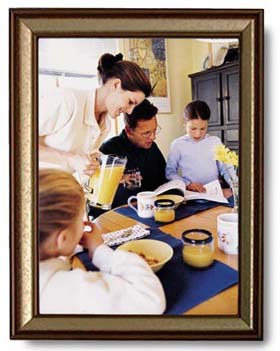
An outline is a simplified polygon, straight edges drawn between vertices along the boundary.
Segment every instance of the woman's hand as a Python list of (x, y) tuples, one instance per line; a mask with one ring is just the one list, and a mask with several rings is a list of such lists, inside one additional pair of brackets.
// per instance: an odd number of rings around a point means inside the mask
[(70, 153), (68, 157), (68, 164), (73, 170), (78, 172), (80, 174), (89, 175), (87, 176), (92, 176), (100, 166), (99, 158), (101, 154), (98, 150), (95, 150), (89, 154), (75, 153)]
[(102, 154), (100, 151), (96, 150), (94, 150), (94, 151), (87, 155), (89, 161), (86, 166), (83, 172), (86, 175), (92, 176), (100, 166), (100, 161), (99, 159)]
[(202, 184), (198, 183), (191, 183), (185, 188), (188, 190), (198, 192), (206, 192), (206, 190), (203, 186)]

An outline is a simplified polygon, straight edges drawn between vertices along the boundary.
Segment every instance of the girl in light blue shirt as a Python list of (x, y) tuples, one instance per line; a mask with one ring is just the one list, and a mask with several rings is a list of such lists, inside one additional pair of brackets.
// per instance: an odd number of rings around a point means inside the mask
[(214, 156), (216, 145), (222, 144), (220, 138), (207, 134), (208, 122), (210, 115), (210, 110), (207, 104), (203, 101), (196, 100), (187, 105), (184, 111), (184, 120), (186, 124), (186, 135), (179, 137), (172, 142), (168, 156), (166, 170), (166, 178), (170, 180), (175, 179), (180, 179), (185, 182), (187, 190), (202, 192), (206, 191), (203, 185), (218, 179), (221, 174), (230, 186), (230, 179), (227, 172), (235, 172), (233, 166), (216, 161)]

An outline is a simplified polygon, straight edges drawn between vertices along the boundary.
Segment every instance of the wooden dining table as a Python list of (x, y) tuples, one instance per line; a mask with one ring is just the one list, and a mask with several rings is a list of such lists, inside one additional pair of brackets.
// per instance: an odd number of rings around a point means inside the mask
[[(232, 208), (221, 205), (198, 213), (193, 215), (159, 227), (161, 231), (173, 236), (178, 239), (181, 239), (182, 232), (189, 229), (196, 228), (205, 229), (211, 231), (214, 237), (214, 258), (236, 270), (238, 270), (238, 255), (230, 255), (225, 253), (218, 248), (217, 227), (217, 216), (223, 213), (228, 213), (232, 212)], [(236, 284), (219, 293), (213, 297), (188, 310), (183, 314), (190, 315), (238, 315), (238, 284)], [(94, 234), (98, 235), (126, 228), (138, 224), (147, 227), (142, 223), (111, 210), (96, 218), (93, 222), (94, 224)], [(225, 189), (223, 194), (228, 198), (231, 194), (230, 189)]]

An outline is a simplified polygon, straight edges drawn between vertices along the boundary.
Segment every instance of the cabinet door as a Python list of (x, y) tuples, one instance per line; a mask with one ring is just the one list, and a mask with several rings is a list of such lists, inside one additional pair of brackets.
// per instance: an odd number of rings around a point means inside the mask
[(193, 100), (202, 100), (208, 103), (211, 113), (209, 122), (209, 126), (220, 126), (222, 121), (221, 120), (221, 94), (220, 77), (220, 73), (210, 73), (202, 76), (193, 77), (192, 82), (192, 96)]
[(218, 129), (214, 129), (210, 127), (209, 129), (208, 127), (208, 134), (210, 134), (212, 136), (216, 136), (220, 138), (223, 143), (224, 141), (224, 132), (222, 128), (221, 127)]
[(222, 72), (222, 79), (223, 101), (224, 123), (227, 124), (239, 124), (239, 70), (238, 66), (227, 69)]

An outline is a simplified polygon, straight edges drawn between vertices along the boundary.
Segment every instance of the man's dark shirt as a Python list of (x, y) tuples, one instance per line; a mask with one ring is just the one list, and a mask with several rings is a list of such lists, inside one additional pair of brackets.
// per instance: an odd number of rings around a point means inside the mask
[(105, 154), (114, 154), (123, 157), (127, 157), (126, 170), (139, 168), (142, 177), (142, 185), (140, 189), (133, 190), (129, 190), (120, 185), (118, 189), (112, 205), (113, 208), (124, 204), (127, 202), (128, 197), (136, 194), (141, 191), (153, 191), (160, 185), (166, 182), (165, 173), (166, 162), (156, 143), (153, 143), (150, 149), (140, 148), (131, 143), (123, 129), (120, 135), (112, 138), (103, 143), (100, 148), (100, 151)]

